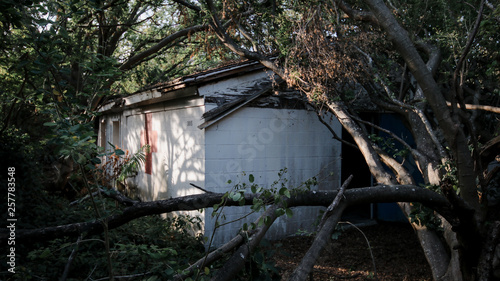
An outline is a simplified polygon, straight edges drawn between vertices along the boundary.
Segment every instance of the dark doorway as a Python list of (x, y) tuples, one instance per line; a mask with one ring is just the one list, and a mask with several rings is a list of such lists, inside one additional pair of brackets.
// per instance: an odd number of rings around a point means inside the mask
[[(364, 158), (359, 150), (348, 145), (342, 144), (342, 170), (341, 174), (342, 184), (352, 173), (353, 179), (348, 188), (357, 188), (373, 186), (374, 182), (368, 167)], [(382, 221), (403, 222), (407, 221), (399, 207), (396, 203), (378, 203), (374, 204), (369, 204), (351, 207), (345, 211), (343, 219), (348, 220), (357, 221), (361, 220), (374, 219)], [(359, 116), (363, 119), (372, 123), (388, 129), (407, 141), (412, 146), (411, 134), (405, 127), (402, 121), (392, 114), (382, 113), (366, 113)], [(353, 137), (343, 129), (342, 134), (342, 138), (350, 143), (354, 143)], [(406, 161), (405, 166), (411, 172), (416, 169), (413, 161)], [(373, 129), (373, 133), (380, 137), (388, 137), (383, 133)], [(397, 148), (401, 149), (398, 144), (396, 144)], [(389, 173), (391, 169), (386, 168)]]
[[(353, 178), (347, 189), (355, 188), (368, 187), (372, 185), (372, 178), (367, 164), (362, 155), (358, 149), (342, 143), (342, 161), (341, 178), (342, 184), (352, 173)], [(373, 219), (372, 204), (366, 204), (364, 205), (349, 207), (345, 211), (342, 219), (352, 222)], [(342, 136), (343, 140), (354, 144), (354, 141), (350, 134), (343, 128), (342, 131)]]

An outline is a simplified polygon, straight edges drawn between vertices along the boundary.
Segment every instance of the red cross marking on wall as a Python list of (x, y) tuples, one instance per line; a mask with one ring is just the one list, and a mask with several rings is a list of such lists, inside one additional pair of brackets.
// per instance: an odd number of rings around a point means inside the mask
[(149, 152), (146, 153), (145, 169), (145, 173), (152, 175), (152, 153), (158, 152), (157, 151), (157, 140), (158, 138), (157, 131), (152, 130), (152, 113), (148, 113), (146, 114), (145, 115), (145, 130), (141, 130), (141, 147), (147, 144), (150, 146)]

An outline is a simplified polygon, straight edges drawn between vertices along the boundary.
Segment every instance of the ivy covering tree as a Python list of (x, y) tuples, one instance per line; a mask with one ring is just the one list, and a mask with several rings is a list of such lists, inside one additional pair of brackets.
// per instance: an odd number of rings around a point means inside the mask
[[(500, 151), (499, 107), (500, 99), (500, 2), (484, 0), (464, 1), (441, 0), (429, 1), (336, 0), (326, 1), (183, 1), (50, 1), (18, 2), (2, 0), (0, 4), (2, 53), (0, 69), (2, 88), (1, 127), (8, 163), (25, 163), (24, 174), (41, 164), (64, 163), (78, 168), (81, 182), (91, 197), (97, 187), (89, 175), (93, 173), (92, 161), (97, 162), (93, 123), (98, 108), (108, 96), (131, 93), (143, 86), (213, 66), (224, 61), (240, 58), (258, 61), (281, 77), (291, 87), (301, 90), (320, 115), (325, 111), (333, 113), (354, 141), (351, 145), (358, 148), (379, 186), (317, 195), (282, 191), (265, 203), (273, 205), (272, 210), (302, 205), (330, 205), (314, 244), (290, 280), (305, 280), (321, 250), (328, 241), (344, 209), (349, 205), (373, 202), (398, 202), (412, 224), (424, 250), (435, 280), (500, 280), (498, 258), (500, 223), (498, 197), (500, 184), (498, 162)], [(229, 205), (252, 204), (257, 194), (213, 194), (162, 201), (155, 205), (126, 200), (111, 191), (109, 196), (128, 206), (114, 210), (115, 214), (98, 212), (104, 208), (94, 205), (96, 222), (68, 223), (65, 227), (41, 228), (49, 225), (26, 226), (19, 234), (19, 239), (39, 238), (43, 240), (103, 233), (107, 252), (111, 246), (109, 231), (139, 217), (179, 210), (196, 210), (224, 202)], [(217, 250), (175, 277), (204, 276), (218, 280), (231, 280), (242, 267), (240, 259), (229, 259), (219, 268), (208, 269), (208, 264), (222, 257)], [(396, 114), (411, 133), (414, 144), (410, 144), (389, 130), (363, 119), (359, 113), (367, 106)], [(236, 256), (253, 251), (267, 229), (266, 224), (247, 231), (254, 239), (247, 246), (237, 239), (223, 250)], [(41, 175), (30, 173), (18, 187), (26, 193), (35, 188), (43, 195), (47, 188), (31, 184)], [(405, 161), (414, 161), (418, 168), (418, 175), (409, 173)], [(277, 214), (267, 212), (265, 218), (272, 224)], [(113, 278), (112, 262), (108, 259), (108, 277)], [(369, 132), (384, 132), (389, 137), (382, 139)], [(403, 148), (404, 153), (394, 151), (394, 143)], [(18, 152), (16, 144), (23, 143), (23, 149)]]

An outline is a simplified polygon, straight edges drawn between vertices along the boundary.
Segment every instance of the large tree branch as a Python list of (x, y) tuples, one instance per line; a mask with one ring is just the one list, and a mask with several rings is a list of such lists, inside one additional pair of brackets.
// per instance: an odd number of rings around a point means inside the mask
[[(442, 196), (432, 191), (413, 185), (397, 185), (393, 186), (380, 186), (365, 188), (350, 189), (345, 192), (346, 202), (351, 205), (381, 202), (420, 202), (437, 210), (453, 224), (454, 219), (449, 202)], [(197, 210), (209, 207), (221, 202), (223, 194), (217, 193), (193, 195), (151, 202), (140, 202), (124, 209), (121, 213), (110, 216), (106, 218), (110, 230), (125, 224), (133, 220), (144, 216), (167, 213), (175, 211), (184, 211)], [(91, 235), (100, 233), (104, 230), (102, 224), (99, 220), (65, 225), (48, 227), (39, 229), (18, 229), (16, 233), (16, 239), (21, 240), (43, 241), (65, 236), (71, 236), (75, 237), (83, 233)], [(336, 195), (338, 191), (312, 191), (301, 193), (289, 199), (288, 207), (305, 206), (328, 206)], [(253, 204), (253, 198), (261, 195), (245, 194), (245, 205)], [(0, 241), (5, 242), (8, 237), (8, 231), (1, 229), (0, 234)], [(227, 200), (226, 206), (241, 206), (239, 201)]]
[(285, 81), (286, 76), (283, 70), (274, 63), (269, 57), (262, 54), (258, 52), (253, 52), (243, 48), (234, 41), (229, 35), (226, 31), (226, 29), (217, 16), (217, 12), (215, 6), (211, 0), (205, 0), (210, 12), (212, 19), (212, 26), (217, 36), (222, 43), (233, 52), (238, 55), (245, 58), (252, 60), (258, 61), (264, 66), (271, 70)]
[(230, 252), (244, 243), (245, 239), (244, 235), (246, 234), (253, 235), (254, 231), (250, 231), (246, 233), (241, 233), (236, 236), (228, 242), (220, 247), (214, 250), (207, 255), (203, 257), (183, 271), (182, 273), (174, 276), (175, 281), (180, 281), (185, 279), (193, 274), (196, 270), (204, 269), (203, 268), (210, 265), (219, 259), (224, 255)]
[(118, 68), (121, 70), (128, 70), (135, 66), (138, 63), (147, 57), (159, 51), (169, 44), (178, 39), (192, 34), (197, 32), (204, 31), (208, 30), (209, 26), (207, 25), (195, 25), (197, 26), (192, 26), (181, 30), (174, 33), (168, 36), (163, 39), (157, 44), (142, 52), (134, 56), (129, 59)]
[(394, 45), (395, 48), (405, 61), (424, 93), (443, 133), (445, 138), (454, 154), (459, 172), (459, 184), (461, 192), (461, 196), (466, 200), (468, 204), (478, 211), (480, 210), (479, 198), (476, 187), (476, 176), (472, 159), (468, 147), (468, 143), (464, 133), (456, 116), (452, 116), (440, 89), (427, 66), (418, 53), (406, 30), (402, 28), (393, 15), (382, 0), (365, 0), (378, 19), (381, 27), (386, 31)]
[(281, 203), (279, 204), (274, 204), (263, 213), (259, 219), (267, 218), (266, 222), (261, 227), (257, 228), (255, 232), (249, 237), (248, 242), (238, 248), (226, 262), (223, 267), (218, 270), (216, 274), (210, 281), (225, 281), (234, 280), (234, 278), (241, 269), (244, 268), (246, 262), (251, 256), (255, 249), (260, 243), (264, 236), (267, 232), (272, 224), (278, 217), (276, 210), (283, 204)]
[[(217, 249), (211, 252), (190, 266), (181, 274), (175, 275), (175, 280), (180, 281), (193, 274), (194, 272), (208, 266), (237, 247), (240, 247), (238, 249), (226, 263), (217, 273), (217, 275), (211, 280), (233, 280), (235, 275), (239, 272), (254, 250), (258, 245), (271, 225), (277, 217), (276, 214), (276, 206), (273, 205), (269, 208), (255, 221), (255, 225), (258, 225), (260, 220), (264, 220), (266, 217), (270, 218), (267, 223), (255, 229), (253, 229), (240, 233), (228, 242)], [(246, 241), (245, 245), (242, 244)]]
[(346, 208), (345, 204), (341, 204), (345, 190), (350, 183), (353, 177), (351, 174), (348, 179), (343, 183), (338, 193), (332, 203), (327, 209), (324, 214), (319, 225), (319, 230), (312, 245), (307, 252), (301, 261), (300, 265), (296, 268), (289, 279), (290, 280), (295, 281), (306, 280), (313, 267), (320, 255), (322, 251), (329, 242), (332, 234), (335, 229), (337, 224), (340, 219), (344, 209)]
[(368, 11), (356, 10), (354, 9), (344, 1), (340, 0), (335, 0), (335, 2), (341, 10), (345, 12), (349, 17), (355, 20), (364, 21), (369, 21), (377, 25), (378, 25), (378, 20), (374, 15), (373, 13)]
[(368, 166), (371, 173), (379, 183), (386, 184), (393, 184), (396, 182), (391, 179), (391, 175), (385, 171), (381, 162), (368, 139), (368, 137), (346, 111), (344, 104), (338, 101), (331, 101), (326, 105), (337, 118), (341, 124), (353, 138), (360, 150)]

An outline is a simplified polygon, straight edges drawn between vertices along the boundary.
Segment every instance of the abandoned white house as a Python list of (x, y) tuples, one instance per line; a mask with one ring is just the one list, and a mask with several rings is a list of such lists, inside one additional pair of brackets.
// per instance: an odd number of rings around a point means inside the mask
[[(243, 62), (159, 84), (138, 92), (105, 103), (100, 111), (99, 143), (110, 150), (109, 143), (136, 153), (142, 145), (149, 144), (151, 149), (146, 158), (146, 164), (136, 176), (127, 181), (137, 187), (138, 196), (143, 200), (158, 200), (204, 192), (196, 186), (211, 192), (226, 192), (236, 183), (243, 181), (251, 174), (255, 177), (255, 183), (268, 188), (277, 180), (281, 169), (287, 168), (286, 176), (289, 187), (295, 187), (310, 178), (315, 177), (319, 180), (316, 189), (331, 190), (339, 187), (341, 174), (341, 144), (332, 139), (331, 131), (319, 120), (317, 115), (296, 92), (281, 90), (272, 72), (266, 70), (257, 62)], [(299, 229), (310, 229), (319, 214), (317, 207), (304, 207), (294, 211), (295, 216), (275, 222), (269, 233), (275, 237), (296, 233)], [(227, 225), (217, 230), (214, 244), (219, 244), (233, 237), (241, 226), (241, 222)], [(201, 213), (190, 213), (201, 216), (204, 226), (205, 235), (209, 236), (213, 232), (214, 220), (211, 215), (211, 210)], [(231, 221), (248, 213), (249, 208), (224, 208), (226, 220)], [(341, 126), (335, 118), (323, 118), (337, 134), (341, 136)]]

